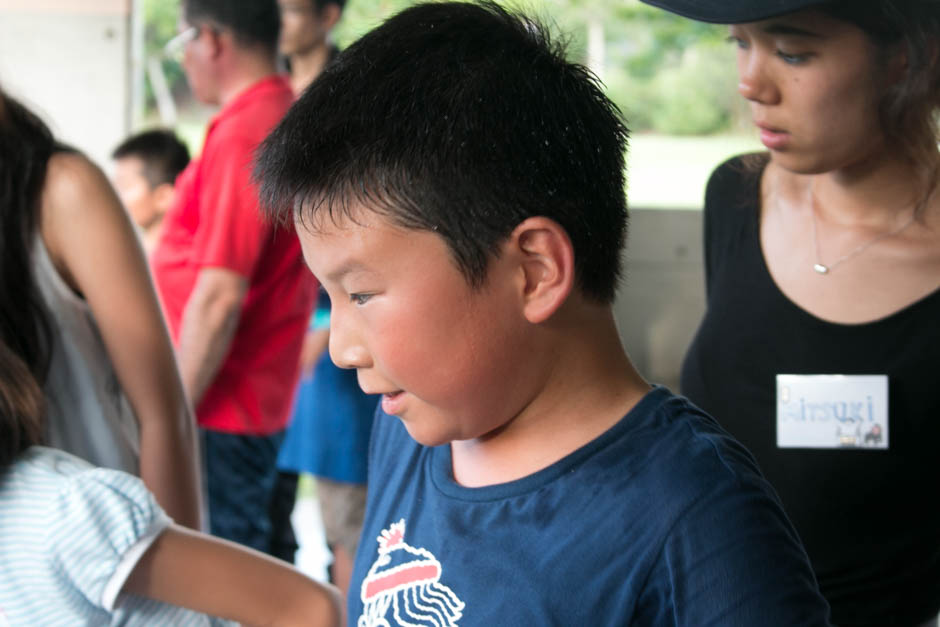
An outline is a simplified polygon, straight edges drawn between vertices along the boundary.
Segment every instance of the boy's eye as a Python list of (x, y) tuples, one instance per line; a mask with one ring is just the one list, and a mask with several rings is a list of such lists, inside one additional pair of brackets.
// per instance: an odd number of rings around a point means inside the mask
[(370, 299), (372, 295), (370, 294), (357, 293), (353, 293), (349, 295), (350, 301), (356, 305), (364, 305)]
[(726, 42), (733, 44), (739, 48), (743, 49), (747, 49), (747, 43), (742, 39), (733, 35), (731, 35), (726, 38)]

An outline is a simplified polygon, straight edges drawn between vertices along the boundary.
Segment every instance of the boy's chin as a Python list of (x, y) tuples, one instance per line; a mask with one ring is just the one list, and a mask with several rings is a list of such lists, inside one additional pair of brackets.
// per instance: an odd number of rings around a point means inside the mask
[(398, 418), (402, 421), (410, 437), (422, 446), (431, 447), (439, 446), (450, 443), (453, 440), (440, 431), (424, 429), (409, 423), (406, 417), (399, 416)]
[(446, 416), (435, 415), (437, 416), (419, 415), (419, 412), (409, 411), (396, 416), (402, 423), (411, 438), (423, 446), (432, 447), (440, 446), (449, 443), (455, 439), (456, 434), (453, 429), (446, 428), (454, 423), (448, 420)]

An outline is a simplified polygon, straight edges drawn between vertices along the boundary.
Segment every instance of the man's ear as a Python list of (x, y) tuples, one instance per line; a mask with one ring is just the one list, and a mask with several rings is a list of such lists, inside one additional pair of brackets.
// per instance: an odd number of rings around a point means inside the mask
[(325, 5), (320, 12), (319, 16), (324, 32), (329, 33), (332, 28), (337, 24), (342, 14), (342, 10), (338, 4), (334, 2), (330, 2)]
[(216, 59), (222, 55), (224, 45), (230, 47), (234, 45), (234, 34), (228, 30), (217, 30), (211, 27), (206, 27), (204, 36), (209, 58)]
[(548, 320), (568, 298), (575, 284), (575, 257), (572, 243), (566, 231), (555, 221), (545, 217), (531, 217), (519, 224), (511, 234), (509, 244), (519, 261), (522, 280), (523, 313), (530, 322), (537, 324)]

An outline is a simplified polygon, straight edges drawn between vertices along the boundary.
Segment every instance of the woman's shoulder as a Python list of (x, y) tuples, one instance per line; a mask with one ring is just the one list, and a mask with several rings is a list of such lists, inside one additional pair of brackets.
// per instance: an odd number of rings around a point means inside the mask
[(769, 155), (765, 152), (758, 152), (739, 155), (729, 158), (714, 169), (707, 184), (706, 191), (706, 208), (719, 204), (730, 204), (739, 205), (743, 203), (750, 204), (756, 201), (756, 196), (764, 170), (769, 162)]
[(21, 454), (15, 465), (16, 469), (25, 474), (30, 474), (38, 479), (50, 482), (62, 482), (63, 484), (72, 478), (95, 468), (91, 464), (65, 451), (44, 446), (32, 446)]
[(15, 500), (20, 506), (44, 512), (45, 524), (53, 526), (59, 524), (59, 517), (51, 515), (55, 510), (72, 508), (81, 503), (78, 509), (87, 509), (87, 505), (95, 501), (94, 495), (96, 491), (114, 492), (121, 493), (126, 500), (145, 501), (133, 484), (135, 479), (128, 474), (129, 481), (122, 478), (125, 474), (115, 470), (96, 467), (83, 459), (62, 450), (41, 446), (32, 446), (21, 454), (10, 468), (4, 481), (4, 488), (8, 495), (13, 494)]
[(63, 491), (80, 484), (91, 484), (121, 486), (128, 486), (127, 494), (137, 497), (139, 491), (136, 484), (141, 483), (140, 489), (146, 490), (139, 478), (119, 470), (96, 466), (77, 456), (60, 449), (37, 445), (31, 447), (22, 453), (16, 461), (13, 468), (20, 475), (30, 477), (34, 482), (45, 483), (52, 487), (54, 483)]
[(45, 501), (51, 502), (50, 494), (58, 494), (60, 498), (70, 499), (80, 495), (84, 499), (98, 490), (121, 493), (124, 499), (143, 502), (149, 501), (145, 488), (139, 478), (119, 470), (94, 466), (85, 460), (63, 450), (42, 446), (32, 446), (19, 456), (12, 469), (15, 476), (33, 491), (46, 493)]
[(136, 240), (130, 220), (106, 176), (99, 167), (83, 154), (62, 149), (50, 158), (42, 192), (40, 219), (40, 234), (51, 259), (60, 275), (73, 290), (80, 293), (85, 292), (74, 275), (74, 263), (93, 253), (101, 254), (112, 247)]
[(100, 534), (114, 533), (118, 527), (135, 528), (135, 533), (122, 532), (128, 537), (141, 535), (154, 524), (164, 524), (166, 516), (140, 478), (118, 470), (94, 466), (86, 461), (62, 450), (39, 446), (33, 446), (22, 454), (14, 466), (15, 473), (29, 490), (42, 501), (44, 510), (48, 516), (47, 524), (53, 529), (59, 528), (66, 535), (72, 534), (71, 528), (85, 524), (88, 528), (107, 527)]
[(750, 232), (760, 212), (762, 180), (769, 161), (768, 153), (750, 153), (729, 158), (717, 167), (712, 173), (706, 187), (704, 206), (704, 219), (707, 242), (713, 243), (724, 242)]
[(108, 179), (101, 168), (80, 152), (68, 150), (60, 150), (50, 157), (42, 192), (42, 214), (43, 232), (45, 236), (49, 221), (64, 225), (80, 215), (87, 217), (89, 211), (112, 213), (121, 207)]
[(41, 230), (48, 247), (51, 230), (59, 231), (58, 226), (66, 226), (80, 211), (84, 214), (87, 210), (102, 206), (101, 200), (111, 191), (110, 184), (101, 169), (82, 153), (66, 150), (55, 152), (49, 159), (41, 196)]

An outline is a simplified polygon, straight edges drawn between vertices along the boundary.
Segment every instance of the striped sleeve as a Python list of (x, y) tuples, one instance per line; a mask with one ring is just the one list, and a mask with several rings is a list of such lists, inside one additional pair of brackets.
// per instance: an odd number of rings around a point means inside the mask
[(72, 475), (50, 504), (48, 542), (54, 572), (82, 595), (94, 606), (109, 610), (113, 609), (117, 596), (134, 567), (150, 545), (171, 522), (139, 478), (119, 471), (97, 468)]

